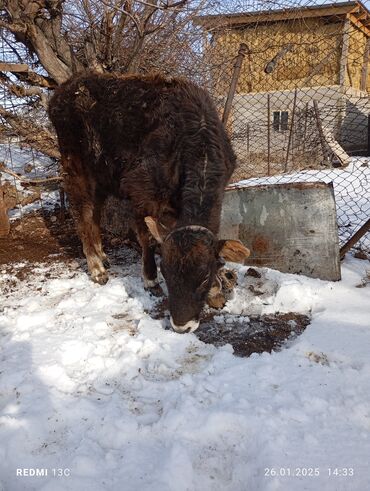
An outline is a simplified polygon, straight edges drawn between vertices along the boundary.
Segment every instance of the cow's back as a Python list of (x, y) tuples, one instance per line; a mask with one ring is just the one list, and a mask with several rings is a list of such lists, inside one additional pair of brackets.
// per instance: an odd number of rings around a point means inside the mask
[[(71, 79), (57, 88), (49, 104), (49, 113), (62, 145), (75, 146), (83, 150), (88, 150), (84, 146), (88, 140), (100, 139), (99, 144), (107, 155), (114, 155), (123, 151), (138, 153), (145, 146), (159, 144), (159, 149), (154, 148), (152, 152), (169, 150), (169, 145), (186, 135), (190, 138), (195, 137), (199, 129), (199, 121), (205, 117), (211, 121), (204, 121), (213, 127), (212, 131), (220, 137), (223, 130), (219, 121), (214, 105), (206, 92), (190, 82), (180, 79), (167, 78), (160, 76), (121, 76), (90, 74)], [(94, 147), (94, 141), (88, 147), (99, 158), (99, 149)]]
[[(198, 203), (198, 197), (191, 197), (198, 185), (193, 186), (194, 180), (201, 179), (204, 167), (205, 151), (209, 153), (209, 169), (218, 188), (209, 190), (210, 206), (214, 192), (219, 194), (229, 179), (235, 166), (235, 156), (213, 103), (206, 92), (192, 83), (181, 79), (166, 78), (161, 76), (120, 76), (91, 74), (74, 78), (57, 88), (49, 106), (50, 117), (56, 129), (62, 154), (78, 155), (89, 173), (94, 175), (101, 186), (111, 190), (124, 187), (128, 195), (145, 195), (153, 199), (162, 193), (171, 201), (171, 196), (180, 196), (180, 191), (189, 190), (189, 201)], [(147, 186), (145, 190), (138, 186), (138, 181), (145, 181)], [(181, 203), (171, 203), (179, 208)]]

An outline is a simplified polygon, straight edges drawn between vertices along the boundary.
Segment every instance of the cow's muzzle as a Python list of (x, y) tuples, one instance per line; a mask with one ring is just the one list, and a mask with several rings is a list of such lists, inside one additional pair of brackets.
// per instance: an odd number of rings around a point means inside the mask
[(186, 323), (187, 324), (181, 325), (176, 325), (173, 320), (171, 315), (170, 320), (171, 324), (175, 332), (180, 333), (194, 332), (199, 326), (200, 322), (201, 321), (191, 320)]

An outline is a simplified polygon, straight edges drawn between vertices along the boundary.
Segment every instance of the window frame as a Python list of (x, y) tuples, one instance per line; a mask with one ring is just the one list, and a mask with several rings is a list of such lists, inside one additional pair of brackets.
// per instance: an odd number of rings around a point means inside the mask
[(289, 111), (285, 110), (277, 110), (272, 112), (272, 127), (275, 131), (279, 132), (283, 132), (288, 131), (289, 127)]

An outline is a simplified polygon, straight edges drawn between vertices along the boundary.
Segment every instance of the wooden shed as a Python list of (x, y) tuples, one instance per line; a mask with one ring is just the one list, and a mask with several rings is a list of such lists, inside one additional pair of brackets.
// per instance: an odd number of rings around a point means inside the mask
[[(255, 12), (241, 14), (198, 16), (195, 21), (211, 36), (205, 36), (206, 52), (224, 60), (227, 55), (233, 58), (241, 42), (247, 45), (248, 55), (240, 79), (238, 90), (243, 93), (265, 91), (267, 86), (270, 90), (283, 90), (305, 87), (341, 85), (364, 91), (369, 90), (370, 86), (368, 70), (370, 26), (370, 13), (360, 1), (317, 6)], [(220, 86), (221, 91), (226, 90)]]
[[(278, 159), (289, 159), (289, 152), (302, 145), (316, 151), (318, 134), (315, 122), (315, 136), (305, 134), (305, 126), (309, 128), (315, 118), (314, 101), (316, 101), (321, 125), (325, 133), (339, 142), (348, 152), (363, 153), (367, 151), (367, 123), (370, 110), (369, 95), (370, 87), (369, 64), (370, 32), (370, 13), (360, 1), (348, 2), (234, 14), (198, 16), (195, 21), (204, 31), (204, 55), (209, 67), (215, 95), (221, 97), (226, 95), (230, 82), (233, 61), (241, 43), (246, 44), (246, 53), (239, 79), (231, 122), (234, 136), (241, 148), (249, 147), (248, 151), (265, 155), (274, 151), (279, 155)], [(269, 150), (266, 143), (268, 132), (271, 137)], [(296, 126), (293, 141), (291, 128), (294, 122)]]

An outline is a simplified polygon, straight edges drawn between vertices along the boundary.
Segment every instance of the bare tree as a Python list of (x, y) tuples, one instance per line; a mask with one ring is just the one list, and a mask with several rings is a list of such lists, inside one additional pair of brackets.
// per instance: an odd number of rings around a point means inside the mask
[(74, 74), (89, 70), (120, 73), (160, 71), (164, 73), (192, 76), (199, 71), (201, 32), (191, 24), (191, 19), (213, 4), (210, 0), (0, 0), (0, 26), (3, 51), (0, 56), (0, 84), (6, 103), (0, 106), (0, 117), (3, 123), (1, 130), (20, 136), (24, 143), (53, 157), (58, 155), (56, 144), (45, 117), (48, 91), (64, 81)]

